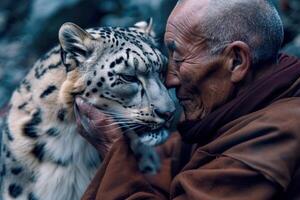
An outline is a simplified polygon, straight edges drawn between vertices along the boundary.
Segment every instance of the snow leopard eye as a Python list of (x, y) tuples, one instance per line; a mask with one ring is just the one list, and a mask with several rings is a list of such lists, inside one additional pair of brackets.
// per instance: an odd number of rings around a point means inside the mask
[(121, 79), (125, 82), (127, 82), (134, 83), (139, 82), (139, 81), (136, 76), (121, 74), (119, 75)]

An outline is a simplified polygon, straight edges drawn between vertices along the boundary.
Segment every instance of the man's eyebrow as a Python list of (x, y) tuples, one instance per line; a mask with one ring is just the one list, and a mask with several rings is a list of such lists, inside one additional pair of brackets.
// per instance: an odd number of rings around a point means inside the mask
[(170, 51), (175, 51), (176, 50), (176, 46), (175, 41), (170, 41), (169, 43), (168, 41), (166, 45), (167, 47)]

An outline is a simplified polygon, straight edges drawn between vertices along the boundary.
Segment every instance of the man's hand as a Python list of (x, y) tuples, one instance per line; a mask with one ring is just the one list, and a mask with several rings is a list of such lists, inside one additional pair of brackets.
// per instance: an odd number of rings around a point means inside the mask
[(74, 111), (79, 131), (82, 136), (98, 150), (102, 158), (104, 158), (105, 154), (108, 152), (112, 145), (122, 134), (121, 128), (108, 116), (102, 113), (102, 112), (83, 100), (82, 98), (76, 96), (74, 107)]
[[(99, 110), (87, 103), (81, 98), (77, 96), (74, 108), (75, 115), (79, 129), (79, 133), (93, 145), (99, 152), (103, 159), (109, 150), (114, 142), (121, 137), (123, 133), (121, 129), (110, 117), (105, 115)], [(160, 161), (159, 157), (153, 147), (143, 144), (140, 140), (137, 134), (131, 129), (127, 128), (124, 132), (124, 134), (128, 139), (129, 144), (130, 148), (138, 162), (139, 170), (143, 173), (152, 174), (156, 174), (160, 167)]]

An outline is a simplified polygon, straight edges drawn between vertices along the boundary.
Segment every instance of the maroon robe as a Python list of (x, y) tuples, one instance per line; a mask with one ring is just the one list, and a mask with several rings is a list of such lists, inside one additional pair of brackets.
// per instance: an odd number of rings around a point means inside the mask
[(200, 121), (187, 121), (179, 124), (178, 128), (180, 135), (176, 133), (163, 145), (157, 148), (162, 160), (162, 167), (160, 173), (154, 176), (144, 175), (138, 171), (136, 160), (123, 137), (117, 141), (107, 155), (102, 166), (87, 189), (82, 199), (87, 200), (122, 200), (126, 199), (135, 200), (139, 199), (209, 200), (226, 199), (235, 200), (300, 199), (300, 100), (299, 96), (300, 80), (300, 61), (294, 58), (282, 54), (278, 65), (273, 66), (273, 70), (256, 81), (241, 94)]

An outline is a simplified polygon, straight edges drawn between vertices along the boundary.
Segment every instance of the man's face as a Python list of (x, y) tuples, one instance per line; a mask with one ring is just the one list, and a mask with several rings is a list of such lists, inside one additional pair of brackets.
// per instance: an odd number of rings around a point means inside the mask
[[(211, 55), (209, 49), (206, 44), (209, 38), (201, 37), (201, 31), (197, 25), (205, 7), (206, 2), (198, 3), (202, 1), (194, 0), (187, 0), (178, 4), (168, 19), (165, 36), (165, 43), (167, 46), (169, 54), (169, 64), (166, 84), (170, 88), (176, 88), (176, 94), (184, 110), (186, 120), (201, 119), (204, 117), (217, 107), (225, 103), (232, 92), (233, 88), (233, 84), (230, 80), (230, 71), (226, 68), (227, 61), (226, 57), (219, 55)], [(199, 19), (196, 21), (193, 19)]]

